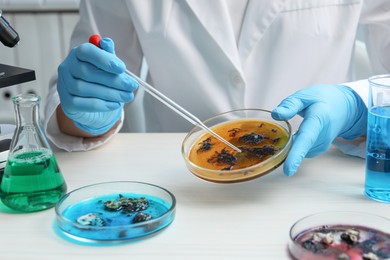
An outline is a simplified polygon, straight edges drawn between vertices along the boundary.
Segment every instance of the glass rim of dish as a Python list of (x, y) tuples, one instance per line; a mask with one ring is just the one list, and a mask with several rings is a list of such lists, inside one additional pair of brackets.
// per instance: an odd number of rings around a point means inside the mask
[[(55, 206), (55, 210), (57, 221), (61, 220), (70, 225), (79, 229), (84, 229), (88, 228), (88, 230), (105, 230), (116, 229), (119, 227), (127, 227), (136, 228), (142, 226), (151, 224), (160, 221), (173, 212), (176, 208), (176, 199), (172, 192), (160, 186), (153, 184), (145, 182), (135, 181), (111, 181), (107, 182), (101, 182), (80, 187), (73, 190), (63, 195), (61, 199), (57, 202)], [(87, 226), (79, 224), (63, 216), (59, 209), (62, 203), (71, 195), (81, 191), (84, 189), (91, 188), (96, 186), (112, 184), (118, 184), (120, 183), (137, 184), (156, 188), (167, 193), (172, 200), (172, 202), (168, 210), (163, 214), (156, 218), (141, 222), (137, 223), (129, 223), (128, 225), (116, 226)], [(111, 192), (104, 195), (115, 194), (115, 192)], [(99, 197), (98, 193), (95, 197)], [(74, 234), (70, 234), (74, 236)]]
[[(293, 136), (291, 124), (286, 120), (266, 120), (258, 119), (262, 121), (274, 123), (283, 122), (286, 124), (287, 128), (279, 124), (277, 125), (284, 129), (288, 135), (288, 140), (283, 148), (272, 156), (270, 158), (248, 167), (239, 169), (228, 170), (229, 174), (233, 174), (241, 172), (244, 170), (249, 171), (258, 167), (263, 164), (266, 164), (272, 160), (279, 157), (282, 153), (286, 152), (285, 149), (286, 148), (290, 149), (292, 141), (292, 136)], [(185, 152), (184, 145), (191, 135), (198, 127), (200, 126), (196, 125), (188, 132), (184, 139), (182, 143), (181, 149), (181, 153), (187, 163), (193, 167), (200, 170), (206, 170), (211, 173), (220, 173), (222, 170), (215, 170), (201, 167), (189, 160), (188, 156)], [(213, 116), (201, 122), (206, 123), (216, 118), (230, 113), (250, 111), (263, 112), (270, 115), (271, 111), (265, 109), (253, 108), (247, 108), (243, 109), (236, 109), (220, 113)], [(231, 182), (239, 182), (257, 178), (271, 171), (267, 170), (249, 178), (237, 181), (230, 181)], [(201, 132), (200, 136), (207, 133), (204, 129), (199, 129)], [(229, 181), (224, 181), (219, 182), (222, 183), (229, 183)], [(245, 120), (246, 118), (241, 119), (237, 119), (237, 121), (241, 120)], [(191, 143), (192, 148), (196, 143)], [(226, 122), (218, 124), (218, 125), (222, 125)], [(213, 182), (218, 182), (217, 180)], [(213, 128), (214, 126), (210, 127)]]

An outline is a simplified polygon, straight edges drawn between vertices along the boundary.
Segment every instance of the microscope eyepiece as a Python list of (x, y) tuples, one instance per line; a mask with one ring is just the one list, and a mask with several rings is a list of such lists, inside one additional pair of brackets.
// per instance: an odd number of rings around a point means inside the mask
[(13, 47), (18, 43), (20, 39), (18, 33), (12, 28), (8, 22), (2, 15), (2, 11), (0, 9), (0, 40), (5, 46), (9, 47)]

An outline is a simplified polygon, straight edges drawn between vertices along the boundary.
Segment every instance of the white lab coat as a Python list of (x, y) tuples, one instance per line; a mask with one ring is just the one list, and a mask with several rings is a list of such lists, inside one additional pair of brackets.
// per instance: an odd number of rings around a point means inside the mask
[[(386, 0), (249, 0), (243, 20), (240, 33), (236, 39), (226, 2), (222, 0), (130, 0), (126, 1), (82, 0), (80, 7), (80, 20), (75, 29), (71, 41), (71, 47), (86, 42), (91, 34), (97, 33), (104, 37), (110, 37), (115, 41), (116, 53), (133, 73), (140, 73), (143, 56), (148, 64), (148, 81), (167, 96), (202, 120), (221, 112), (239, 108), (261, 108), (271, 110), (277, 106), (281, 100), (296, 91), (314, 84), (337, 84), (353, 81), (353, 50), (358, 26), (364, 26), (367, 36), (367, 43), (373, 73), (380, 74), (390, 71), (390, 1)], [(55, 110), (59, 103), (56, 87), (56, 77), (54, 75), (45, 108), (45, 129), (49, 138), (59, 147), (70, 151), (91, 149), (104, 143), (120, 130), (134, 132), (186, 132), (193, 126), (148, 94), (139, 89), (133, 103), (126, 105), (121, 125), (110, 134), (98, 139), (86, 139), (67, 136), (59, 131), (56, 121)], [(354, 87), (363, 95), (367, 89), (365, 82)]]

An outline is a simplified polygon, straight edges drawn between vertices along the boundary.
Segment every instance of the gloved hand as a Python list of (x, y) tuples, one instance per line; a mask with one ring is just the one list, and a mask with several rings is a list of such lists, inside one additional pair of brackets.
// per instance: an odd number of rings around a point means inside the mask
[(115, 55), (114, 46), (114, 42), (108, 38), (103, 38), (100, 42), (101, 49), (90, 43), (85, 43), (73, 48), (67, 57), (58, 68), (58, 77), (57, 90), (59, 94), (62, 109), (66, 116), (70, 118), (75, 124), (79, 128), (93, 135), (98, 135), (106, 132), (117, 122), (121, 115), (124, 103), (134, 100), (134, 92), (138, 86), (137, 81), (125, 73), (126, 65)]
[(296, 92), (282, 101), (272, 112), (272, 117), (277, 120), (288, 120), (297, 114), (303, 117), (303, 121), (293, 139), (293, 145), (284, 163), (284, 172), (286, 176), (291, 176), (296, 172), (304, 157), (313, 157), (321, 154), (328, 150), (331, 144), (336, 137), (340, 137), (351, 140), (365, 134), (367, 127), (367, 109), (364, 103), (361, 99), (353, 90), (348, 87), (340, 85), (315, 85)]

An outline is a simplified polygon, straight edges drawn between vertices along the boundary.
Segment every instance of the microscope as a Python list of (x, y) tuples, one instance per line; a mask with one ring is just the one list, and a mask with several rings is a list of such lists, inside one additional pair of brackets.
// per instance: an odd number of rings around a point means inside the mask
[[(2, 64), (0, 62), (0, 88), (7, 87), (35, 80), (35, 71), (23, 68)], [(1, 180), (7, 159), (10, 146), (15, 126), (10, 124), (0, 124), (0, 180)], [(10, 25), (6, 19), (2, 16), (2, 10), (0, 10), (0, 41), (6, 46), (11, 48), (17, 45), (20, 39), (18, 34)]]

